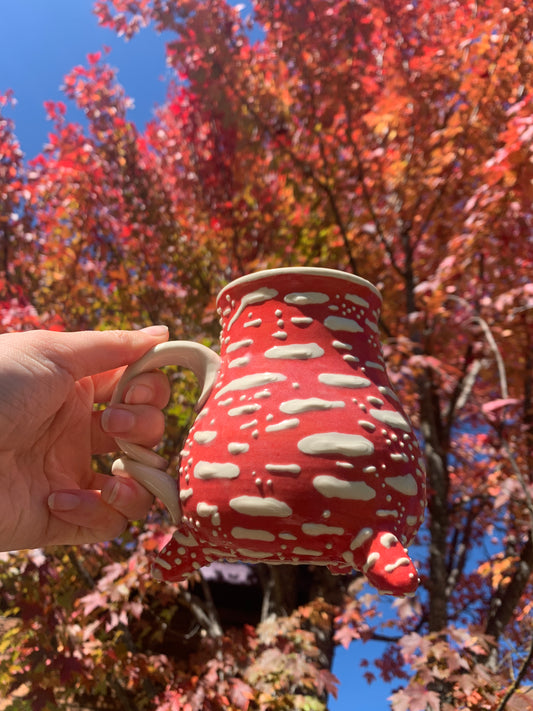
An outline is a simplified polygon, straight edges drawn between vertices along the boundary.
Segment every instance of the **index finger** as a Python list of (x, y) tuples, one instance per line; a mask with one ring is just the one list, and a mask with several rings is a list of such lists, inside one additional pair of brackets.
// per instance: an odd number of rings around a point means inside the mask
[(168, 328), (164, 326), (154, 326), (136, 331), (117, 330), (101, 331), (83, 331), (66, 333), (54, 332), (44, 332), (46, 336), (39, 345), (40, 354), (70, 373), (75, 380), (106, 371), (110, 371), (135, 362), (151, 348), (157, 344), (168, 340)]

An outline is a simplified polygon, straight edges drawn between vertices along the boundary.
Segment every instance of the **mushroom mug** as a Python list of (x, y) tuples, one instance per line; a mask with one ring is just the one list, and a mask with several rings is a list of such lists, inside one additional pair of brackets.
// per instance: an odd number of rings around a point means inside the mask
[(167, 506), (176, 528), (172, 538), (154, 560), (154, 575), (173, 582), (214, 561), (324, 565), (337, 574), (360, 570), (380, 592), (396, 595), (412, 594), (418, 586), (418, 575), (406, 549), (423, 521), (426, 499), (424, 465), (416, 436), (387, 375), (379, 337), (380, 293), (371, 283), (355, 275), (331, 269), (301, 267), (264, 270), (237, 279), (221, 290), (216, 303), (221, 320), (220, 355), (200, 344), (178, 340), (157, 346), (126, 370), (114, 394), (114, 402), (120, 402), (127, 384), (134, 375), (170, 364), (191, 368), (201, 385), (196, 418), (180, 454), (178, 481), (166, 473), (167, 462), (152, 450), (117, 439), (125, 456), (115, 462), (114, 471), (123, 470), (139, 481)]

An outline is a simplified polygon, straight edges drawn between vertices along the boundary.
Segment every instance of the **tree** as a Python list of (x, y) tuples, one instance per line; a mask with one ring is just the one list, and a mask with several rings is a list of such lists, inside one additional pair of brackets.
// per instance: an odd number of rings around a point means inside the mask
[[(227, 280), (256, 268), (304, 264), (352, 270), (376, 284), (383, 293), (382, 337), (391, 376), (421, 437), (429, 474), (428, 522), (418, 537), (422, 585), (416, 599), (398, 601), (395, 625), (381, 621), (382, 603), (360, 577), (337, 580), (311, 569), (246, 569), (232, 594), (249, 602), (227, 606), (227, 571), (201, 575), (175, 588), (152, 581), (148, 574), (148, 556), (169, 530), (160, 512), (110, 545), (5, 556), (2, 605), (12, 620), (1, 647), (0, 682), (7, 691), (25, 680), (33, 708), (70, 700), (101, 708), (240, 709), (325, 708), (333, 643), (382, 639), (385, 651), (375, 673), (399, 682), (390, 702), (394, 710), (532, 709), (533, 659), (532, 599), (533, 541), (533, 223), (532, 8), (518, 0), (423, 0), (409, 5), (399, 0), (258, 0), (249, 11), (218, 0), (98, 0), (94, 9), (101, 23), (128, 37), (148, 25), (173, 33), (166, 54), (175, 74), (165, 103), (142, 133), (127, 119), (128, 102), (103, 56), (93, 55), (65, 78), (65, 95), (86, 112), (87, 128), (68, 122), (64, 103), (47, 105), (54, 127), (50, 143), (24, 173), (9, 124), (0, 122), (2, 224), (12, 224), (13, 203), (27, 211), (30, 239), (4, 230), (2, 278), (45, 321), (59, 312), (67, 329), (137, 325), (152, 320), (170, 323), (174, 337), (216, 341), (215, 294)], [(190, 417), (190, 380), (179, 372), (174, 379), (185, 383), (170, 406), (166, 451), (175, 453)]]

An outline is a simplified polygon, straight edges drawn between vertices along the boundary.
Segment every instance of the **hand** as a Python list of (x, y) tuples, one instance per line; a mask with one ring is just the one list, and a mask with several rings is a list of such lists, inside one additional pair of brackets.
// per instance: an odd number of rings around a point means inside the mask
[(110, 476), (94, 471), (91, 462), (91, 455), (116, 451), (115, 436), (150, 447), (160, 441), (165, 426), (161, 409), (166, 406), (169, 396), (169, 380), (160, 372), (143, 374), (131, 381), (122, 404), (97, 412), (93, 405), (108, 402), (125, 366), (137, 360), (153, 346), (168, 339), (166, 327), (151, 327), (141, 331), (116, 331), (63, 333), (40, 331), (0, 335), (0, 480), (2, 487), (0, 498), (0, 550), (40, 547), (52, 544), (78, 544), (107, 540), (122, 534), (129, 520), (145, 517), (153, 498), (141, 485), (126, 476)]

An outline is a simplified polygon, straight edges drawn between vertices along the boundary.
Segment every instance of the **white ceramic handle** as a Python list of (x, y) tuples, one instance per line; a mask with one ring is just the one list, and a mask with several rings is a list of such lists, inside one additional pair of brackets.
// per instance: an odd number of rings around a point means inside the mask
[[(206, 400), (215, 381), (220, 364), (220, 357), (212, 350), (200, 344), (186, 341), (174, 341), (157, 345), (136, 362), (128, 367), (117, 385), (110, 404), (116, 404), (122, 402), (125, 389), (132, 379), (142, 373), (151, 371), (165, 366), (174, 365), (182, 366), (192, 370), (198, 379), (202, 389), (196, 408), (200, 408)], [(151, 450), (139, 445), (117, 438), (116, 442), (125, 455), (113, 463), (112, 473), (126, 472), (165, 504), (172, 518), (173, 523), (177, 525), (181, 519), (181, 510), (178, 489), (175, 479), (166, 473), (167, 461)]]

